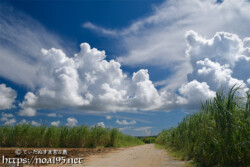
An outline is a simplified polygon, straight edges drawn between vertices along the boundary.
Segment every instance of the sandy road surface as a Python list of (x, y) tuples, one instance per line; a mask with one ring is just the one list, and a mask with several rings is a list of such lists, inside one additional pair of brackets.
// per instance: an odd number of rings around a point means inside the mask
[(181, 161), (175, 160), (167, 155), (165, 151), (165, 150), (160, 149), (156, 149), (154, 145), (152, 144), (146, 144), (148, 145), (137, 146), (129, 148), (115, 150), (108, 153), (98, 154), (100, 155), (93, 155), (88, 157), (87, 156), (82, 165), (85, 167), (180, 167), (184, 165), (186, 163)]

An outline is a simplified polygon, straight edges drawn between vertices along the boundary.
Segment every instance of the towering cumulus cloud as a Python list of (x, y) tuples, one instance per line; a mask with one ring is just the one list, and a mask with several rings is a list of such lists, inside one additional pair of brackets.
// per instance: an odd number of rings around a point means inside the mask
[(22, 109), (18, 114), (25, 116), (34, 116), (37, 109), (42, 109), (47, 108), (51, 109), (69, 107), (74, 107), (83, 110), (110, 111), (143, 110), (147, 110), (157, 108), (160, 104), (160, 96), (149, 77), (147, 70), (139, 70), (138, 72), (134, 73), (132, 78), (130, 78), (120, 69), (120, 63), (113, 60), (109, 61), (105, 60), (106, 55), (104, 51), (100, 51), (94, 48), (92, 50), (88, 43), (82, 43), (80, 52), (74, 55), (74, 57), (67, 57), (65, 53), (61, 50), (53, 48), (49, 50), (42, 49), (41, 64), (37, 73), (41, 87), (34, 93), (29, 91), (25, 96), (25, 100), (19, 105)]
[(179, 90), (182, 95), (187, 98), (188, 102), (186, 106), (190, 108), (197, 106), (199, 102), (208, 98), (211, 98), (215, 96), (215, 91), (222, 89), (227, 90), (235, 85), (242, 87), (239, 92), (240, 96), (245, 96), (245, 92), (249, 90), (246, 84), (249, 77), (250, 66), (250, 62), (249, 51), (248, 45), (244, 44), (247, 38), (242, 41), (237, 35), (224, 32), (220, 32), (216, 33), (214, 37), (210, 39), (206, 39), (202, 37), (194, 31), (188, 31), (186, 34), (187, 43), (188, 43), (187, 55), (190, 59), (191, 64), (193, 69), (192, 73), (188, 73), (188, 83), (183, 85)]
[(193, 68), (193, 72), (188, 75), (188, 81), (196, 80), (200, 82), (206, 82), (207, 85), (209, 85), (211, 90), (215, 91), (221, 88), (227, 89), (235, 85), (241, 86), (241, 95), (243, 95), (248, 89), (246, 84), (249, 77), (250, 66), (249, 47), (244, 44), (245, 39), (241, 40), (237, 35), (224, 32), (219, 32), (212, 38), (208, 40), (203, 38), (199, 35), (193, 31), (189, 31), (186, 35), (187, 40), (189, 47), (187, 53), (191, 60), (191, 64)]

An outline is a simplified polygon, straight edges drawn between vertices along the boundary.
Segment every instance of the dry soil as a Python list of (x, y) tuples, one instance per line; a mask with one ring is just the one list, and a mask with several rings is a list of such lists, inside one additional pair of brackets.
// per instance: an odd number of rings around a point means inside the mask
[(104, 153), (95, 155), (92, 155), (86, 158), (83, 164), (84, 167), (179, 167), (184, 166), (185, 162), (177, 160), (167, 155), (165, 150), (163, 149), (158, 149), (152, 144), (147, 144), (145, 145), (137, 146), (123, 149), (119, 149), (112, 151), (108, 153)]

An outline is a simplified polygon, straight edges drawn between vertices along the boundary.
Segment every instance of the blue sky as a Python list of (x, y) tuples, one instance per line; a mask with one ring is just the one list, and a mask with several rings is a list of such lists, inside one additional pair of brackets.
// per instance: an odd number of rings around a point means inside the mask
[(112, 0), (94, 1), (9, 1), (0, 1), (0, 96), (1, 124), (13, 125), (21, 123), (29, 123), (35, 126), (42, 124), (57, 126), (64, 125), (72, 126), (77, 125), (116, 127), (127, 134), (136, 135), (156, 135), (162, 130), (176, 125), (188, 114), (198, 111), (200, 102), (215, 96), (215, 92), (222, 87), (227, 89), (235, 84), (241, 85), (240, 95), (244, 96), (250, 85), (250, 34), (248, 30), (250, 22), (250, 5), (248, 1), (242, 0), (238, 1), (228, 0), (217, 2), (213, 0), (202, 1), (198, 0), (166, 0), (139, 0), (133, 1), (129, 0), (121, 1)]

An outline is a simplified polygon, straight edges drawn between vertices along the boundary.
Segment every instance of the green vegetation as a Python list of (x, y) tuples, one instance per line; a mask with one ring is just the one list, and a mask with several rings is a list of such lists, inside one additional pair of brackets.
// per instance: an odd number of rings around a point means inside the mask
[(101, 146), (104, 147), (122, 147), (143, 144), (141, 140), (131, 136), (125, 135), (118, 131), (118, 129), (109, 129), (98, 126), (91, 128), (86, 126), (74, 127), (66, 127), (68, 126), (55, 127), (54, 126), (50, 127), (45, 126), (35, 127), (30, 125), (24, 124), (23, 125), (9, 126), (0, 126), (0, 147), (93, 147)]
[(250, 95), (248, 92), (246, 98), (241, 98), (236, 96), (238, 88), (232, 87), (226, 97), (222, 92), (217, 92), (216, 97), (212, 100), (208, 100), (203, 104), (201, 106), (201, 112), (186, 116), (183, 121), (179, 123), (178, 127), (167, 130), (163, 130), (157, 137), (156, 143), (164, 145), (169, 149), (175, 152), (179, 152), (180, 156), (186, 157), (188, 159), (192, 159), (197, 166), (208, 167), (216, 166), (229, 167), (243, 167), (250, 166)]
[[(171, 148), (166, 148), (166, 146), (161, 144), (157, 144), (157, 142), (154, 146), (156, 147), (154, 148), (161, 149), (166, 149), (167, 153), (170, 157), (174, 157), (175, 160), (186, 160), (186, 156), (182, 154), (184, 153), (179, 151), (174, 150)], [(185, 161), (185, 164), (181, 167), (193, 167), (195, 166), (193, 162), (191, 161)]]
[(151, 143), (155, 143), (156, 139), (156, 136), (149, 136), (145, 137), (138, 137), (141, 141), (147, 144)]
[(156, 144), (158, 143), (154, 144), (155, 148), (160, 149), (166, 149), (166, 148), (164, 145), (160, 144)]

